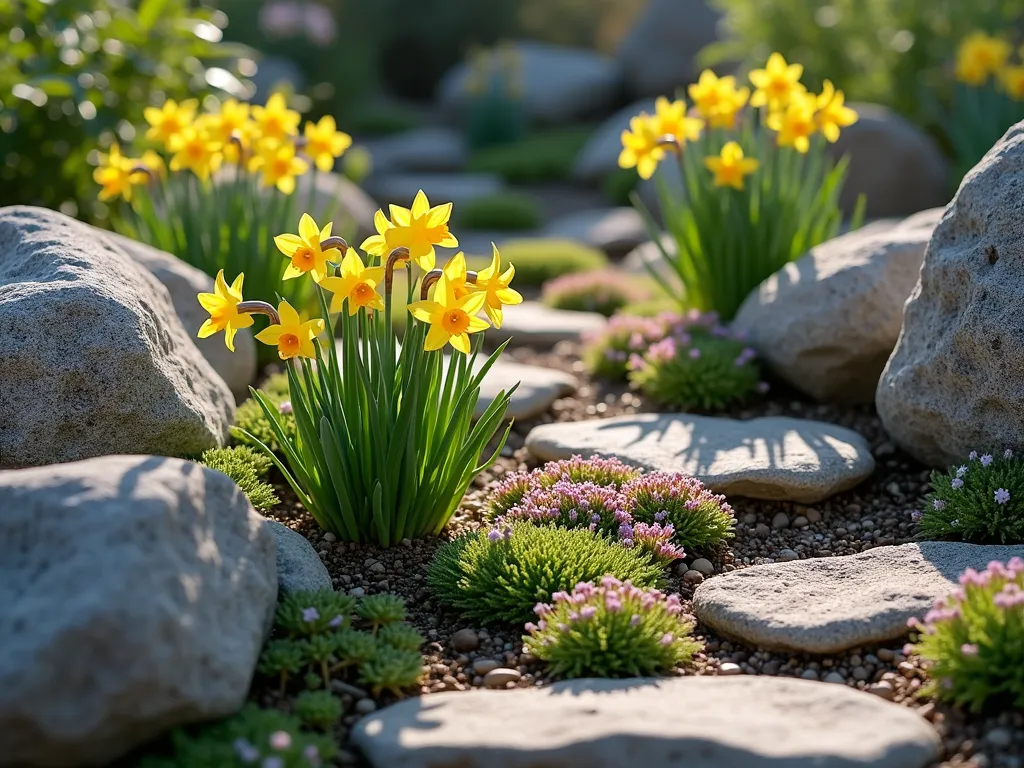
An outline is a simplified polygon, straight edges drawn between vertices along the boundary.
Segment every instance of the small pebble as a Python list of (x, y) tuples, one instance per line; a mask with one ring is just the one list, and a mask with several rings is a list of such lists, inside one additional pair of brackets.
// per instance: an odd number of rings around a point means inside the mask
[(903, 661), (898, 664), (898, 669), (903, 676), (907, 678), (911, 678), (914, 677), (915, 669), (913, 665), (907, 661)]
[(695, 585), (702, 583), (704, 579), (703, 575), (698, 570), (688, 570), (683, 576), (683, 581), (688, 584)]
[(819, 676), (817, 671), (813, 669), (806, 669), (801, 675), (801, 679), (812, 680), (819, 680)]
[(323, 536), (323, 540), (330, 543), (333, 543), (337, 541), (337, 537), (334, 533), (330, 532), (325, 532)]
[(842, 675), (837, 672), (833, 671), (826, 675), (824, 679), (824, 683), (842, 684), (846, 684), (846, 678)]
[(363, 587), (355, 587), (349, 590), (349, 595), (355, 597), (361, 597), (365, 596), (366, 592)]
[(797, 528), (802, 528), (808, 525), (809, 521), (807, 517), (802, 515), (794, 518), (792, 525)]
[(521, 677), (521, 673), (517, 670), (508, 668), (498, 668), (490, 671), (484, 675), (484, 685), (488, 688), (503, 688), (509, 683), (514, 683), (519, 681)]
[(453, 649), (459, 652), (470, 652), (475, 650), (479, 647), (480, 639), (476, 631), (471, 628), (463, 628), (454, 633), (451, 640)]
[(884, 648), (879, 648), (876, 653), (877, 658), (881, 661), (886, 662), (890, 662), (894, 659), (895, 653), (892, 649)]
[(718, 674), (721, 676), (729, 676), (742, 674), (742, 670), (739, 664), (731, 662), (725, 662), (720, 665)]
[(387, 570), (383, 563), (377, 562), (370, 566), (369, 570), (374, 573), (383, 573)]
[(485, 659), (478, 659), (473, 662), (473, 671), (476, 675), (483, 676), (496, 669), (500, 668), (500, 663), (492, 659)]
[(861, 681), (866, 681), (869, 675), (867, 669), (863, 666), (856, 666), (852, 671), (852, 676), (854, 680)]
[(370, 698), (364, 698), (357, 701), (354, 708), (357, 713), (361, 715), (366, 715), (376, 711), (377, 707), (376, 703)]
[(790, 520), (788, 515), (783, 512), (779, 512), (772, 518), (772, 529), (782, 529), (790, 527)]
[(1013, 741), (1013, 735), (1007, 728), (998, 727), (988, 732), (985, 736), (985, 741), (991, 745), (998, 748), (1004, 748), (1010, 746)]
[(711, 576), (714, 572), (714, 566), (710, 561), (704, 558), (698, 558), (691, 564), (690, 568), (699, 572), (704, 576)]
[(780, 550), (778, 559), (782, 562), (787, 562), (799, 559), (799, 554), (793, 550), (789, 548)]
[(758, 523), (755, 529), (755, 535), (761, 538), (767, 538), (770, 533), (770, 528), (763, 523)]
[(894, 696), (894, 690), (892, 684), (885, 680), (873, 684), (867, 688), (868, 692), (887, 700), (892, 700)]

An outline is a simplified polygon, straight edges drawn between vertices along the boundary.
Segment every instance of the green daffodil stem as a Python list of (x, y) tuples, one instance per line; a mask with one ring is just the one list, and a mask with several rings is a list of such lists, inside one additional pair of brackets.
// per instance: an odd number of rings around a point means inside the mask
[[(429, 289), (442, 277), (444, 273), (442, 269), (436, 268), (425, 275), (421, 283), (421, 287), (420, 296), (421, 300), (427, 300)], [(466, 271), (466, 282), (475, 284), (477, 280), (477, 273), (472, 271)]]
[(385, 297), (390, 298), (392, 294), (393, 274), (396, 265), (400, 262), (408, 262), (410, 258), (409, 248), (404, 247), (399, 247), (391, 251), (385, 263)]
[(237, 312), (244, 314), (258, 314), (267, 316), (272, 324), (277, 325), (281, 323), (280, 316), (276, 308), (267, 302), (255, 300), (239, 302), (236, 307)]

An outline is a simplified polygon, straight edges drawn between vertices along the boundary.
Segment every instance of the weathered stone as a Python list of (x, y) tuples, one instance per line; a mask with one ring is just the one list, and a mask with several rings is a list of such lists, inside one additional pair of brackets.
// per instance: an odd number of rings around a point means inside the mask
[(502, 390), (506, 391), (518, 383), (505, 414), (505, 418), (519, 420), (531, 418), (547, 411), (554, 401), (576, 391), (578, 383), (574, 377), (564, 372), (543, 367), (526, 365), (499, 358), (482, 381), (476, 416), (480, 415)]
[(323, 589), (333, 589), (331, 578), (324, 564), (306, 537), (282, 524), (275, 521), (267, 520), (266, 524), (275, 539), (278, 585), (281, 595), (299, 591), (315, 591)]
[[(531, 41), (520, 41), (510, 45), (518, 67), (517, 80), (521, 88), (524, 109), (530, 119), (544, 123), (562, 123), (597, 114), (614, 105), (621, 83), (621, 69), (615, 61), (588, 51)], [(444, 75), (439, 87), (439, 100), (442, 111), (449, 112), (460, 109), (470, 96), (466, 86), (471, 74), (471, 64), (465, 61)]]
[(952, 542), (927, 542), (874, 548), (860, 554), (759, 565), (726, 573), (705, 581), (694, 593), (693, 608), (697, 618), (717, 632), (763, 648), (819, 654), (838, 653), (851, 648), (894, 640), (907, 634), (907, 620), (914, 617), (922, 618), (936, 600), (949, 594), (957, 585), (958, 576), (967, 568), (984, 569), (991, 560), (1006, 561), (1015, 556), (1024, 556), (1024, 546), (983, 546)]
[(655, 98), (645, 98), (619, 110), (609, 117), (593, 132), (575, 158), (572, 170), (572, 180), (587, 184), (600, 184), (605, 177), (618, 169), (617, 159), (622, 149), (621, 133), (629, 128), (630, 118), (642, 112), (653, 114), (655, 110)]
[(195, 454), (224, 442), (235, 410), (230, 390), (191, 341), (177, 316), (166, 290), (154, 276), (98, 231), (61, 214), (41, 208), (14, 206), (0, 210), (0, 381), (0, 467), (49, 464), (114, 453)]
[(363, 719), (353, 732), (353, 740), (375, 768), (541, 768), (560, 766), (668, 768), (681, 765), (704, 768), (814, 765), (818, 768), (861, 766), (876, 768), (924, 768), (938, 757), (941, 742), (933, 728), (913, 711), (850, 688), (783, 678), (744, 675), (722, 677), (698, 676), (657, 679), (584, 679), (561, 682), (539, 690), (450, 692), (406, 700)]
[(272, 622), (277, 592), (274, 543), (270, 531), (229, 477), (191, 462), (156, 456), (109, 456), (61, 465), (0, 472), (0, 699), (0, 766), (101, 766), (171, 727), (228, 715), (244, 704), (260, 649)]
[(257, 364), (255, 340), (250, 329), (239, 329), (234, 338), (235, 352), (230, 352), (220, 334), (204, 339), (197, 338), (196, 333), (209, 316), (196, 299), (197, 293), (214, 291), (214, 280), (203, 272), (187, 264), (175, 256), (148, 245), (112, 232), (104, 234), (139, 264), (151, 272), (167, 289), (176, 312), (188, 335), (214, 369), (228, 385), (237, 399), (243, 399), (249, 395), (248, 387), (255, 379)]
[(963, 459), (971, 450), (1024, 450), (1024, 202), (1020, 185), (1024, 174), (1024, 122), (1014, 125), (966, 177), (935, 230), (925, 255), (919, 281), (906, 305), (902, 333), (878, 383), (876, 402), (881, 421), (896, 442), (921, 462), (934, 466), (945, 466)]
[(616, 259), (622, 258), (634, 248), (647, 240), (647, 230), (640, 214), (635, 208), (623, 207), (585, 210), (556, 219), (544, 227), (539, 236), (545, 237), (574, 240), (603, 251), (611, 258)]
[(411, 171), (416, 172), (448, 172), (460, 170), (466, 163), (468, 152), (466, 142), (461, 133), (450, 128), (430, 126), (368, 141), (365, 145), (373, 158), (373, 172)]
[(538, 302), (528, 301), (521, 304), (504, 308), (504, 322), (500, 329), (493, 328), (487, 331), (488, 338), (499, 343), (511, 337), (511, 346), (525, 346), (537, 348), (549, 348), (561, 341), (579, 341), (581, 334), (599, 332), (606, 325), (607, 319), (598, 313), (552, 309)]
[(837, 143), (829, 145), (830, 154), (837, 160), (847, 154), (850, 159), (848, 173), (840, 198), (843, 211), (852, 212), (861, 193), (865, 195), (865, 215), (870, 218), (901, 217), (946, 204), (948, 200), (948, 164), (934, 141), (922, 130), (901, 116), (882, 106), (856, 103), (849, 105), (858, 112), (858, 122), (843, 129)]
[(412, 173), (390, 173), (371, 176), (366, 182), (365, 187), (377, 199), (387, 203), (408, 207), (419, 190), (423, 190), (433, 204), (444, 202), (453, 202), (456, 208), (480, 197), (484, 197), (501, 192), (505, 185), (501, 178), (494, 174), (482, 173), (442, 174)]
[(645, 413), (605, 419), (546, 424), (533, 428), (525, 442), (530, 453), (540, 460), (565, 459), (574, 454), (616, 457), (627, 463), (653, 471), (679, 472), (695, 476), (718, 493), (756, 498), (812, 503), (857, 485), (872, 473), (875, 464), (868, 444), (859, 433), (832, 424), (784, 417), (765, 417), (746, 421), (686, 414), (657, 414)]
[(898, 338), (902, 324), (903, 306), (916, 284), (927, 243), (943, 211), (934, 209), (917, 214), (894, 226), (868, 226), (825, 242), (763, 282), (742, 304), (732, 328), (745, 334), (759, 354), (782, 379), (819, 400), (872, 403), (879, 377)]
[(633, 28), (621, 42), (617, 57), (624, 67), (628, 88), (634, 96), (671, 96), (677, 89), (697, 80), (700, 70), (695, 58), (702, 48), (716, 40), (720, 14), (705, 0), (651, 0)]

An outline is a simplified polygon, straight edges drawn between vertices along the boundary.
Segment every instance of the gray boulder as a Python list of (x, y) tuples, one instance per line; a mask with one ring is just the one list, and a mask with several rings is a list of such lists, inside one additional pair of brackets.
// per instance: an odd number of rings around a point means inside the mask
[(282, 594), (300, 591), (316, 591), (322, 589), (332, 589), (332, 582), (329, 574), (319, 556), (305, 536), (276, 521), (267, 520), (265, 524), (275, 539), (278, 583), (279, 589)]
[(623, 67), (629, 92), (635, 97), (664, 95), (670, 96), (679, 88), (697, 80), (700, 70), (695, 58), (702, 48), (716, 40), (720, 14), (705, 0), (650, 0), (642, 16), (620, 44), (617, 58)]
[(430, 126), (368, 141), (364, 145), (372, 157), (374, 172), (412, 171), (417, 172), (447, 172), (460, 170), (468, 159), (468, 147), (461, 133), (451, 128)]
[(884, 426), (898, 444), (923, 463), (941, 467), (963, 459), (971, 450), (1024, 449), (1024, 197), (1021, 190), (1024, 177), (1024, 124), (1014, 125), (965, 178), (934, 232), (926, 251), (919, 281), (906, 305), (902, 332), (878, 384), (876, 404)]
[[(204, 339), (197, 338), (196, 333), (209, 316), (196, 299), (199, 292), (213, 292), (214, 280), (203, 272), (169, 253), (116, 233), (104, 233), (113, 243), (156, 277), (168, 291), (175, 310), (188, 335), (209, 363), (227, 384), (237, 399), (243, 399), (249, 395), (248, 387), (255, 379), (257, 367), (256, 343), (250, 329), (240, 329), (235, 337), (233, 354), (226, 346), (222, 336), (218, 335)], [(236, 276), (226, 275), (229, 282)]]
[(838, 141), (829, 147), (834, 160), (849, 154), (850, 165), (840, 200), (843, 210), (849, 212), (854, 209), (858, 196), (863, 193), (866, 199), (865, 215), (870, 218), (902, 217), (927, 209), (945, 205), (948, 201), (948, 164), (935, 142), (919, 128), (901, 116), (878, 104), (850, 104), (858, 112), (858, 122), (843, 129)]
[[(600, 113), (613, 105), (619, 93), (621, 81), (621, 69), (617, 62), (592, 52), (532, 41), (521, 41), (511, 45), (519, 64), (519, 80), (521, 84), (525, 110), (531, 119), (544, 123), (562, 123)], [(439, 85), (440, 109), (446, 112), (459, 109), (466, 103), (468, 96), (466, 84), (470, 75), (470, 64), (463, 62), (447, 73)]]
[(228, 387), (201, 354), (180, 323), (167, 291), (159, 281), (93, 228), (61, 214), (41, 208), (14, 206), (0, 209), (0, 378), (0, 468), (48, 464), (116, 453), (188, 455), (225, 443), (234, 413), (234, 400)]
[(944, 209), (931, 209), (898, 223), (880, 222), (826, 241), (764, 281), (743, 303), (734, 321), (734, 329), (746, 334), (752, 345), (777, 374), (807, 394), (824, 401), (872, 402), (880, 375), (900, 333), (904, 305), (917, 281), (926, 245)]
[(100, 766), (173, 727), (232, 714), (245, 702), (257, 658), (273, 618), (277, 593), (274, 538), (237, 488), (225, 475), (190, 462), (155, 456), (109, 456), (61, 465), (0, 472), (0, 699), (0, 766)]
[(588, 139), (575, 158), (572, 170), (572, 180), (589, 184), (598, 184), (609, 174), (618, 170), (617, 160), (622, 148), (621, 139), (622, 131), (629, 128), (630, 119), (642, 112), (653, 114), (655, 110), (655, 98), (645, 98), (619, 110), (601, 124)]

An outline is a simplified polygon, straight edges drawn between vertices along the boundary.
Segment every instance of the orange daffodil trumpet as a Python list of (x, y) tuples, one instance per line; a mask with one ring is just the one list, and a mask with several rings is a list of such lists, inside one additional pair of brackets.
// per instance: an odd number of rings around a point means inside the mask
[(377, 287), (384, 279), (385, 267), (367, 267), (354, 249), (349, 249), (342, 260), (340, 267), (340, 276), (328, 277), (320, 281), (320, 286), (334, 294), (330, 307), (330, 312), (335, 313), (341, 312), (343, 304), (347, 302), (349, 315), (355, 315), (361, 308), (369, 311), (385, 309), (383, 297), (377, 293)]
[(730, 186), (738, 190), (743, 190), (745, 176), (752, 174), (757, 170), (759, 163), (756, 159), (745, 158), (742, 148), (735, 142), (728, 142), (722, 149), (720, 156), (705, 158), (705, 165), (714, 175), (714, 183), (715, 187)]
[(324, 320), (318, 318), (303, 322), (298, 313), (287, 301), (281, 301), (277, 310), (280, 322), (269, 326), (256, 334), (256, 339), (266, 344), (277, 346), (280, 359), (285, 360), (297, 357), (316, 358), (314, 339), (325, 329)]
[(281, 253), (290, 258), (291, 262), (284, 272), (283, 279), (288, 280), (309, 273), (315, 282), (321, 282), (327, 275), (327, 256), (320, 244), (331, 236), (333, 223), (329, 222), (321, 229), (308, 213), (303, 213), (298, 226), (299, 234), (283, 234), (275, 237), (274, 241)]
[(453, 348), (465, 354), (470, 354), (470, 345), (469, 334), (475, 333), (485, 330), (489, 327), (488, 323), (475, 315), (483, 309), (486, 302), (486, 295), (479, 292), (468, 293), (457, 299), (454, 288), (446, 276), (441, 276), (435, 287), (433, 300), (420, 301), (409, 304), (409, 310), (413, 317), (426, 323), (431, 326), (426, 338), (424, 349), (428, 351), (438, 350), (450, 343)]

